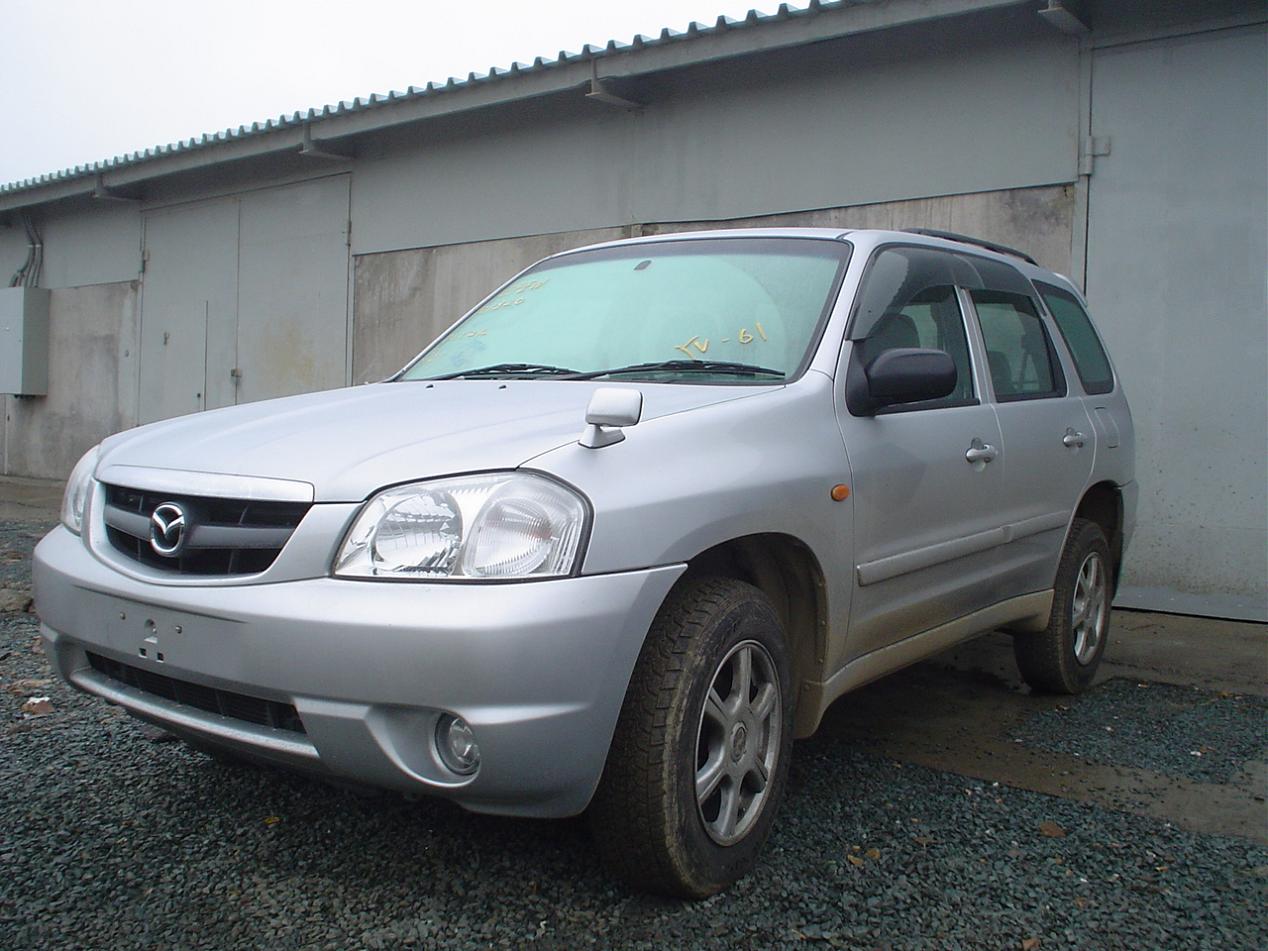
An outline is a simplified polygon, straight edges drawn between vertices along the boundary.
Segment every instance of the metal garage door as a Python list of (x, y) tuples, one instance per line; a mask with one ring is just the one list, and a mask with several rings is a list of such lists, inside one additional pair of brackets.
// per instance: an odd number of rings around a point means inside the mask
[(349, 176), (343, 175), (145, 213), (139, 416), (142, 423), (204, 409), (344, 385), (347, 380)]
[(138, 416), (141, 423), (230, 404), (235, 400), (229, 373), (236, 348), (238, 227), (237, 199), (228, 199), (147, 213), (144, 224), (145, 260), (143, 277)]
[(1114, 355), (1134, 411), (1138, 437), (1139, 525), (1127, 565), (1120, 604), (1219, 616), (1268, 619), (1268, 414), (1265, 384), (1268, 343), (1265, 273), (1268, 263), (1268, 47), (1263, 25), (1097, 50), (1093, 62), (1092, 134), (1109, 145), (1109, 154), (1098, 158), (1090, 180), (1087, 292)]
[(248, 193), (240, 197), (238, 340), (238, 403), (343, 386), (347, 382), (349, 176), (343, 175), (291, 186)]

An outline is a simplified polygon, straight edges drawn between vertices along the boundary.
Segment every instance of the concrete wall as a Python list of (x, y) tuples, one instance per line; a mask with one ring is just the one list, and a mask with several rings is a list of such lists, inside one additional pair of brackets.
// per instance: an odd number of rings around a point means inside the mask
[(354, 265), (353, 382), (361, 383), (388, 377), (499, 284), (543, 256), (584, 245), (630, 236), (722, 227), (805, 226), (853, 228), (931, 227), (975, 234), (1029, 250), (1042, 264), (1063, 272), (1069, 268), (1074, 202), (1071, 186), (1051, 186), (755, 217), (724, 222), (681, 222), (589, 230), (357, 256)]
[(19, 221), (15, 217), (10, 221), (0, 222), (0, 286), (8, 286), (10, 278), (26, 259), (27, 251), (27, 239)]
[[(136, 280), (141, 273), (141, 217), (138, 203), (90, 200), (85, 199), (50, 209), (41, 209), (32, 215), (44, 246), (44, 258), (39, 284), (47, 289)], [(24, 229), (16, 215), (0, 227), (0, 282), (7, 286), (9, 279), (26, 258), (28, 245)]]
[(80, 210), (67, 209), (41, 218), (39, 223), (45, 248), (40, 286), (56, 288), (137, 280), (141, 271), (141, 217), (138, 203), (103, 200)]
[(716, 220), (1075, 181), (1078, 172), (1078, 44), (1020, 9), (1002, 32), (974, 31), (973, 23), (947, 22), (899, 36), (866, 36), (818, 44), (743, 63), (720, 63), (646, 81), (641, 91), (648, 104), (643, 110), (625, 111), (577, 98), (547, 107), (528, 104), (509, 115), (472, 116), (432, 134), (412, 133), (359, 154), (352, 188), (353, 254), (660, 221)]
[(53, 290), (50, 302), (50, 350), (49, 395), (38, 398), (3, 397), (4, 414), (3, 473), (9, 475), (64, 478), (82, 453), (105, 436), (136, 424), (138, 284), (132, 281)]
[[(1074, 200), (1073, 186), (1059, 185), (900, 201), (738, 219), (723, 223), (724, 227), (769, 227), (796, 226), (853, 229), (896, 229), (924, 227), (977, 236), (1027, 251), (1042, 265), (1062, 274), (1070, 271)], [(642, 235), (718, 228), (718, 221), (669, 223), (642, 226)]]

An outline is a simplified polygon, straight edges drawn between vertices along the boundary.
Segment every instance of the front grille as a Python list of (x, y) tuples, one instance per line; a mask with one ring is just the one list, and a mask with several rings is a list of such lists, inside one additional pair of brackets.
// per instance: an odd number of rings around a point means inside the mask
[(306, 732), (294, 706), (179, 680), (147, 670), (131, 666), (88, 651), (87, 658), (92, 668), (102, 674), (125, 685), (174, 702), (234, 719), (298, 733)]
[[(108, 539), (113, 547), (122, 554), (149, 567), (168, 572), (197, 575), (230, 575), (259, 573), (270, 567), (296, 527), (310, 508), (310, 503), (227, 499), (210, 497), (180, 496), (107, 485), (104, 517)], [(187, 538), (177, 557), (167, 557), (156, 552), (150, 542), (151, 518), (156, 508), (165, 503), (177, 503), (188, 515)]]

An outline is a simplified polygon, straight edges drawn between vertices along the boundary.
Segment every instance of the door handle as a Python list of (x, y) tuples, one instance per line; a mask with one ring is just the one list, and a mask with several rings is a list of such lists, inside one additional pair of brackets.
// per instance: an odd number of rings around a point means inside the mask
[(996, 458), (998, 454), (996, 447), (983, 443), (979, 438), (974, 438), (969, 449), (965, 453), (965, 458), (968, 463), (975, 465), (988, 463)]
[(1066, 430), (1062, 440), (1064, 446), (1070, 448), (1080, 448), (1084, 446), (1086, 438), (1083, 433), (1076, 431), (1071, 427)]

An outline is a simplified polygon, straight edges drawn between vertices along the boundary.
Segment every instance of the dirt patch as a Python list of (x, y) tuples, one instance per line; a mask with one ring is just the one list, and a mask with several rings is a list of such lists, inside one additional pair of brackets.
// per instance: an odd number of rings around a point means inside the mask
[(1268, 758), (1268, 699), (1187, 687), (1114, 679), (1058, 707), (1034, 714), (1012, 733), (1012, 738), (1030, 747), (1082, 758), (1089, 762), (1137, 768), (1200, 782), (1227, 783), (1251, 761)]

